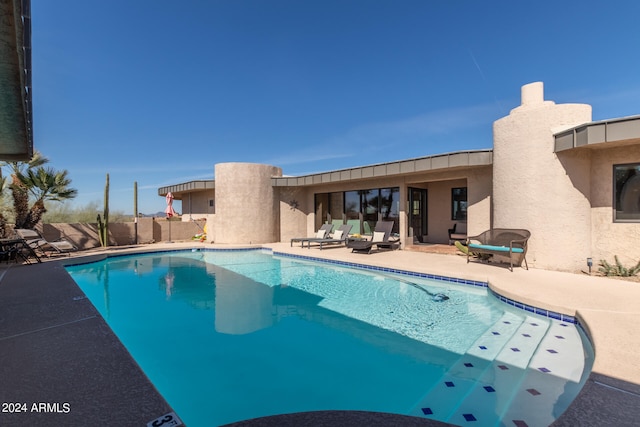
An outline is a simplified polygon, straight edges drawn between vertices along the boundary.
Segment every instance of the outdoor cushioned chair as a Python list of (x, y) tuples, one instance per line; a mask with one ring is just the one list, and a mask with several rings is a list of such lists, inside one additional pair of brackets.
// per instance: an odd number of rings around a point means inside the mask
[[(312, 243), (319, 245), (321, 250), (322, 250), (323, 245), (332, 245), (346, 243), (348, 238), (348, 235), (353, 225), (348, 224), (344, 224), (339, 227), (333, 234), (333, 235), (324, 239), (310, 238), (306, 240), (308, 248), (310, 249)], [(304, 242), (302, 244), (304, 247)]]
[[(333, 224), (325, 223), (320, 228), (316, 233), (317, 234), (313, 237), (316, 238), (323, 239), (327, 238), (327, 236), (331, 231), (333, 228)], [(295, 238), (292, 238), (291, 241), (290, 245), (292, 246), (294, 242), (301, 242), (301, 247), (303, 246), (305, 241), (306, 241), (311, 238), (309, 237), (299, 237)]]
[(456, 241), (466, 241), (467, 237), (467, 223), (455, 223), (451, 229), (448, 229), (449, 241), (449, 245), (452, 245)]
[(78, 250), (75, 246), (67, 240), (61, 239), (54, 241), (48, 241), (41, 236), (37, 231), (29, 229), (16, 229), (15, 232), (32, 250), (41, 252), (45, 256), (50, 257), (51, 253), (64, 254), (70, 255), (70, 252)]
[(393, 221), (377, 221), (374, 232), (371, 240), (347, 240), (347, 247), (352, 249), (352, 252), (362, 252), (371, 253), (372, 248), (376, 245), (378, 249), (382, 248), (389, 249), (397, 249), (400, 245), (399, 239), (390, 239), (393, 226)]
[(522, 229), (515, 229), (495, 228), (484, 232), (476, 236), (469, 236), (467, 239), (467, 264), (472, 255), (490, 254), (508, 257), (510, 261), (510, 271), (513, 271), (514, 264), (520, 266), (524, 259), (526, 269), (528, 270), (527, 260), (526, 262), (527, 243), (531, 234), (528, 230)]

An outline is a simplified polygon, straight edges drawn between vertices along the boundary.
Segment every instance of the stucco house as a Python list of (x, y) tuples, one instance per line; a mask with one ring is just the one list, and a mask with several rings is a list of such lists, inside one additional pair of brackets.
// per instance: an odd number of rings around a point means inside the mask
[(640, 116), (593, 122), (591, 106), (584, 104), (558, 104), (544, 99), (543, 83), (537, 82), (521, 87), (521, 105), (493, 124), (493, 149), (456, 152), (295, 177), (285, 177), (278, 166), (244, 163), (221, 163), (214, 166), (215, 181), (197, 181), (159, 188), (161, 197), (171, 190), (175, 198), (183, 200), (183, 220), (207, 218), (207, 240), (231, 244), (286, 242), (293, 237), (311, 235), (325, 222), (354, 224), (352, 232), (369, 234), (379, 218), (393, 220), (403, 248), (422, 243), (448, 243), (448, 229), (456, 223), (466, 224), (470, 236), (491, 228), (523, 228), (532, 231), (527, 258), (530, 266), (546, 269), (576, 271), (586, 268), (587, 259), (612, 261), (616, 254), (625, 265), (636, 264), (640, 255)]

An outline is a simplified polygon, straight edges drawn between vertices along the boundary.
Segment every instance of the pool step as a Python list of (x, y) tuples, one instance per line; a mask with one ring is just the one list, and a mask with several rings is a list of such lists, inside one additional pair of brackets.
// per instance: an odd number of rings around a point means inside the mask
[(523, 319), (515, 314), (506, 312), (496, 323), (486, 330), (484, 334), (477, 339), (471, 347), (467, 350), (466, 355), (473, 356), (491, 361), (495, 359), (518, 329), (523, 324)]
[(464, 424), (478, 420), (484, 425), (496, 424), (507, 409), (520, 387), (513, 387), (522, 383), (526, 375), (530, 361), (539, 360), (541, 356), (537, 356), (539, 347), (545, 340), (551, 322), (543, 319), (530, 317), (523, 318), (506, 312), (497, 322), (492, 325), (444, 375), (441, 379), (411, 411), (411, 415), (432, 418), (457, 424)]
[[(511, 405), (514, 397), (522, 387), (522, 383), (528, 375), (530, 362), (536, 357), (540, 344), (546, 338), (551, 322), (547, 320), (527, 316), (508, 340), (490, 365), (482, 374), (472, 388), (460, 402), (458, 406), (448, 420), (464, 420), (470, 415), (488, 425), (496, 424)], [(508, 425), (517, 420), (508, 419)], [(522, 412), (518, 410), (518, 416), (522, 417)]]
[(512, 336), (494, 360), (525, 370), (539, 345), (545, 336), (550, 324), (550, 321), (527, 316), (518, 329)]
[(496, 357), (523, 323), (523, 318), (507, 311), (473, 343), (466, 352), (459, 359), (425, 395), (413, 408), (409, 414), (416, 416), (424, 416), (441, 420), (447, 420), (467, 394), (472, 390), (476, 383), (477, 379), (482, 377), (484, 372), (489, 369)]
[(511, 419), (515, 417), (526, 418), (529, 425), (550, 425), (554, 420), (556, 414), (541, 413), (535, 410), (541, 401), (547, 401), (551, 407), (566, 394), (576, 394), (583, 382), (582, 373), (585, 367), (585, 358), (584, 353), (576, 352), (575, 347), (582, 344), (582, 340), (577, 329), (566, 323), (558, 322), (552, 322), (547, 333), (541, 342), (530, 363), (527, 371), (513, 397), (510, 406), (506, 411), (504, 418)]
[(582, 345), (582, 339), (577, 329), (570, 324), (562, 322), (552, 322), (548, 332), (540, 343), (539, 350), (534, 356), (529, 366), (534, 369), (543, 371), (548, 370), (548, 374), (577, 382), (580, 380), (584, 367), (585, 360), (584, 354), (576, 352), (575, 349), (577, 344)]

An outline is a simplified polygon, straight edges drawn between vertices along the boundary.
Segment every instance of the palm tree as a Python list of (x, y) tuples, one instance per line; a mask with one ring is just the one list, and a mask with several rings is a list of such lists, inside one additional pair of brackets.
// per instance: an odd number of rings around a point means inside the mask
[[(4, 208), (4, 202), (3, 198), (6, 186), (6, 177), (2, 176), (1, 169), (0, 172), (0, 207)], [(6, 232), (6, 228), (7, 220), (3, 212), (0, 210), (0, 238), (4, 238), (7, 237)]]
[(31, 159), (27, 162), (20, 162), (16, 161), (10, 162), (3, 162), (0, 166), (7, 166), (11, 171), (12, 183), (9, 185), (13, 198), (15, 220), (14, 220), (16, 228), (24, 228), (29, 212), (29, 200), (28, 189), (22, 181), (21, 176), (30, 169), (40, 167), (49, 162), (49, 159), (43, 156), (40, 152), (36, 151)]
[[(46, 211), (45, 201), (60, 201), (74, 198), (78, 191), (69, 187), (71, 181), (67, 176), (67, 170), (59, 171), (42, 166), (50, 161), (40, 153), (36, 151), (29, 162), (6, 162), (0, 163), (0, 167), (7, 166), (11, 171), (12, 182), (9, 186), (12, 192), (15, 218), (15, 228), (34, 228)], [(35, 201), (29, 208), (29, 192)], [(4, 178), (0, 178), (0, 184), (4, 184)], [(2, 225), (4, 218), (0, 218), (0, 228)], [(5, 229), (1, 228), (0, 233), (3, 233)]]
[(28, 211), (23, 224), (19, 227), (16, 218), (16, 228), (29, 228), (33, 228), (41, 219), (43, 214), (46, 212), (45, 201), (62, 201), (74, 198), (77, 194), (77, 190), (69, 187), (72, 181), (67, 177), (68, 170), (58, 171), (51, 168), (40, 167), (27, 169), (26, 173), (17, 175), (18, 179), (31, 194), (35, 201)]

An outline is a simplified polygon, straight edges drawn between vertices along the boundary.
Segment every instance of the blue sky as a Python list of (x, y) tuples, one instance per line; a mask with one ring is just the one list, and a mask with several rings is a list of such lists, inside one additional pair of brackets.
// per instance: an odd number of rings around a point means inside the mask
[(545, 83), (545, 98), (560, 103), (586, 103), (593, 106), (593, 120), (640, 114), (639, 1), (586, 2), (575, 0), (501, 1), (449, 0), (433, 1), (267, 0), (108, 0), (32, 0), (34, 132), (35, 148), (49, 158), (55, 169), (66, 169), (79, 193), (73, 204), (102, 203), (106, 173), (110, 174), (110, 208), (127, 213), (133, 213), (133, 184), (138, 183), (139, 212), (150, 213), (164, 210), (165, 200), (157, 195), (158, 187), (200, 179), (212, 179), (214, 164), (222, 162), (254, 162), (281, 166), (285, 175), (299, 175), (442, 153), (492, 147), (492, 123), (520, 104), (520, 86), (537, 80)]

